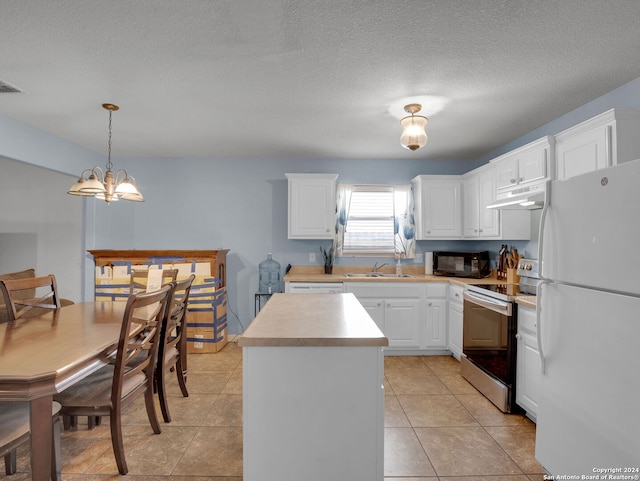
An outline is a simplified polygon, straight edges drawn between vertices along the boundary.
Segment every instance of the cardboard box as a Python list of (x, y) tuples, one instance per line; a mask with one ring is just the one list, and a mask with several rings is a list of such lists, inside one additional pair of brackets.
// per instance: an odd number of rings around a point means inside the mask
[(187, 323), (186, 327), (187, 337), (187, 353), (213, 353), (218, 352), (227, 344), (227, 298), (226, 289), (221, 289), (214, 291), (209, 291), (205, 285), (202, 289), (197, 289), (195, 295), (192, 287), (187, 310)]
[(226, 327), (216, 335), (212, 328), (200, 328), (187, 326), (187, 354), (212, 353), (216, 353), (223, 349), (227, 342), (227, 336)]

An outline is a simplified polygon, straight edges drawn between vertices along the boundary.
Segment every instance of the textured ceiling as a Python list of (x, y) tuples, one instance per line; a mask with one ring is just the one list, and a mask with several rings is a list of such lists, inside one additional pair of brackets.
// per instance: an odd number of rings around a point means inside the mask
[[(104, 154), (106, 150), (108, 114), (99, 105), (107, 101), (122, 107), (113, 116), (113, 157), (299, 158), (477, 158), (631, 80), (640, 77), (640, 4), (639, 0), (435, 0), (429, 1), (295, 0), (22, 0), (2, 2), (0, 17), (0, 79), (27, 93), (0, 94), (0, 113)], [(413, 153), (399, 147), (400, 123), (389, 111), (390, 106), (417, 95), (436, 95), (447, 99), (440, 112), (431, 113), (435, 105), (427, 105), (429, 144)]]

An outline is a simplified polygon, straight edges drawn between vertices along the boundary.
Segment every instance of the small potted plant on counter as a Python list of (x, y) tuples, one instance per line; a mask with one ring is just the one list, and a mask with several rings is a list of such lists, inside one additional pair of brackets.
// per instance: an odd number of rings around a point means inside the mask
[(332, 274), (333, 262), (333, 250), (331, 246), (329, 249), (326, 249), (322, 246), (320, 246), (320, 251), (323, 257), (324, 263), (325, 274)]

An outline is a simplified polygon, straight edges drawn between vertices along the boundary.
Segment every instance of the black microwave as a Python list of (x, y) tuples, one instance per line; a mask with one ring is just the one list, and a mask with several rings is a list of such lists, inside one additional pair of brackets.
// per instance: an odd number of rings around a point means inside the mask
[(445, 251), (435, 251), (433, 254), (433, 271), (434, 275), (454, 277), (479, 278), (487, 277), (491, 274), (489, 255), (488, 251), (459, 252)]

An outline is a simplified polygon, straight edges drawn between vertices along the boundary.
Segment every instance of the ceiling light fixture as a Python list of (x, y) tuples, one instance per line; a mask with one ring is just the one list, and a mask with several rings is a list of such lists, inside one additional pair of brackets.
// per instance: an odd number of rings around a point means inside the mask
[(402, 147), (414, 151), (427, 144), (428, 137), (425, 130), (428, 119), (423, 116), (414, 115), (422, 109), (422, 105), (415, 103), (413, 104), (409, 104), (404, 107), (404, 110), (412, 115), (400, 119), (400, 123), (404, 129), (401, 136), (400, 141)]
[[(136, 186), (134, 177), (128, 174), (126, 170), (122, 169), (118, 170), (114, 175), (112, 171), (111, 152), (112, 122), (112, 113), (120, 109), (117, 105), (105, 103), (101, 106), (109, 112), (108, 158), (105, 173), (99, 166), (83, 171), (77, 182), (71, 187), (67, 193), (71, 195), (84, 196), (93, 196), (99, 199), (105, 200), (107, 204), (120, 199), (139, 202), (143, 202), (144, 198)], [(91, 174), (85, 179), (86, 173)]]

